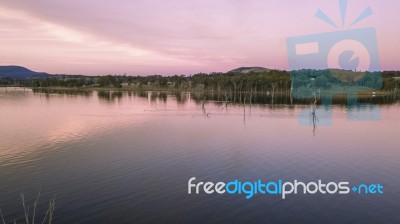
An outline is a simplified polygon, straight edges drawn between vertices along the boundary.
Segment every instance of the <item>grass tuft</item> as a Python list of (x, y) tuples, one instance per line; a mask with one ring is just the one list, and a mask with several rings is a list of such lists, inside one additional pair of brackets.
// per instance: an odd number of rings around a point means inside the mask
[[(26, 205), (25, 200), (25, 198), (23, 193), (21, 193), (21, 197), (22, 205), (24, 213), (25, 224), (35, 224), (35, 220), (37, 208), (37, 206), (41, 193), (41, 191), (39, 191), (36, 199), (33, 204), (33, 211), (31, 216), (30, 212), (30, 208), (32, 207)], [(42, 220), (42, 224), (52, 224), (54, 211), (55, 209), (55, 196), (50, 200), (48, 209), (47, 210), (44, 219)], [(2, 224), (7, 224), (5, 220), (1, 208), (0, 210), (0, 216)], [(16, 220), (14, 219), (12, 223), (17, 224)]]

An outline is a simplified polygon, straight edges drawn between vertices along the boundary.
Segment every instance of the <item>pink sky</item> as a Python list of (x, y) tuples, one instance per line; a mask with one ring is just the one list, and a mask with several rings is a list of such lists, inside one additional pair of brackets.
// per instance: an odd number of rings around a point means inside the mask
[[(51, 73), (82, 74), (92, 75), (99, 74), (130, 74), (134, 75), (161, 74), (167, 75), (219, 71), (224, 72), (240, 66), (260, 66), (281, 69), (288, 69), (286, 46), (286, 37), (341, 30), (326, 24), (314, 16), (319, 7), (340, 25), (340, 16), (338, 0), (212, 0), (193, 1), (181, 0), (84, 0), (37, 0), (33, 1), (15, 0), (2, 0), (0, 4), (0, 65), (21, 65), (37, 71), (45, 71)], [(380, 52), (381, 68), (385, 70), (399, 69), (400, 41), (399, 13), (400, 3), (396, 0), (349, 0), (347, 23), (355, 19), (366, 6), (371, 6), (375, 14), (351, 28), (376, 27)]]

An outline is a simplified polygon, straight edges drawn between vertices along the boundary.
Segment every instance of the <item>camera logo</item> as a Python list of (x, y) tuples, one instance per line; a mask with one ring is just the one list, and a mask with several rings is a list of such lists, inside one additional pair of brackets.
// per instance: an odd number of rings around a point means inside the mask
[[(312, 122), (315, 127), (315, 115), (318, 119), (318, 125), (332, 125), (332, 99), (333, 95), (342, 94), (346, 94), (347, 106), (347, 115), (349, 120), (358, 120), (367, 121), (380, 119), (380, 112), (378, 108), (372, 105), (358, 103), (357, 99), (359, 92), (363, 91), (380, 89), (382, 85), (382, 80), (380, 72), (380, 66), (376, 32), (374, 28), (370, 27), (358, 29), (351, 29), (351, 26), (363, 20), (372, 14), (372, 9), (368, 6), (350, 25), (350, 29), (345, 29), (347, 6), (347, 0), (339, 0), (342, 21), (341, 25), (344, 30), (302, 36), (290, 37), (287, 40), (288, 59), (292, 84), (292, 97), (296, 99), (314, 99), (314, 108), (305, 110), (300, 113), (299, 121), (301, 125), (310, 125), (310, 115), (313, 116)], [(335, 28), (339, 27), (323, 11), (318, 10), (315, 16)], [(321, 99), (323, 108), (315, 108), (317, 99)]]
[(287, 44), (290, 70), (313, 69), (339, 69), (355, 71), (380, 71), (378, 51), (376, 35), (374, 28), (366, 28), (362, 29), (359, 29), (326, 33), (303, 36), (295, 37), (291, 37), (287, 39)]

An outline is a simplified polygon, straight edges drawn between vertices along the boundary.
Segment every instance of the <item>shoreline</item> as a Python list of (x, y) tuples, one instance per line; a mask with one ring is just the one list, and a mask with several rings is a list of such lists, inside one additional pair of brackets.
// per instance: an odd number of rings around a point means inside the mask
[[(125, 87), (120, 88), (114, 87), (60, 87), (56, 86), (44, 87), (17, 86), (0, 86), (0, 88), (25, 88), (35, 90), (33, 89), (51, 90), (82, 91), (121, 91), (125, 92), (130, 91), (147, 91), (176, 92), (187, 92), (210, 93), (226, 93), (232, 91), (222, 90), (205, 89), (197, 88), (193, 88), (157, 87), (152, 86), (140, 87)], [(383, 90), (363, 90), (358, 92), (358, 96), (386, 96), (399, 95), (399, 93), (391, 92)], [(276, 91), (273, 95), (290, 95), (290, 90), (285, 91)], [(271, 95), (271, 92), (267, 91), (268, 92), (262, 91), (261, 91), (251, 93), (253, 94), (264, 94)], [(344, 93), (339, 93), (337, 94), (332, 95), (336, 97), (342, 97), (347, 95)], [(234, 94), (248, 94), (250, 91), (238, 91)]]

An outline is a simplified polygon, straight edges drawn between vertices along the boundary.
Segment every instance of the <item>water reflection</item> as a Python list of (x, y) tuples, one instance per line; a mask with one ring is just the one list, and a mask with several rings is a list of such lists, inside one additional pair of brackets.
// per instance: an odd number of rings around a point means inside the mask
[(305, 126), (311, 126), (314, 135), (318, 126), (328, 126), (333, 125), (333, 115), (336, 107), (347, 110), (347, 116), (349, 120), (363, 121), (364, 120), (377, 120), (381, 117), (377, 105), (389, 105), (397, 103), (400, 97), (393, 95), (372, 95), (344, 94), (338, 94), (327, 97), (321, 95), (321, 91), (316, 91), (308, 93), (313, 97), (292, 97), (294, 94), (275, 94), (255, 92), (232, 93), (231, 91), (190, 92), (174, 91), (128, 91), (100, 90), (68, 89), (33, 89), (33, 93), (38, 94), (43, 94), (48, 98), (53, 94), (72, 96), (76, 96), (91, 97), (94, 92), (102, 102), (110, 103), (122, 100), (124, 98), (140, 98), (148, 101), (151, 105), (143, 111), (158, 111), (160, 103), (165, 104), (169, 101), (174, 101), (179, 105), (184, 105), (192, 102), (199, 106), (203, 117), (209, 117), (210, 113), (206, 107), (207, 103), (220, 108), (218, 113), (212, 112), (214, 115), (224, 111), (228, 112), (230, 106), (242, 108), (243, 123), (246, 124), (246, 115), (251, 116), (251, 111), (252, 105), (263, 106), (269, 109), (279, 109), (286, 108), (293, 109), (297, 106), (305, 106), (303, 110), (299, 112), (299, 124)]
[[(271, 95), (258, 93), (237, 95), (227, 92), (213, 93), (163, 92), (89, 91), (90, 94), (74, 94), (63, 92), (49, 94), (49, 101), (40, 100), (47, 93), (8, 89), (7, 93), (0, 88), (0, 122), (3, 126), (0, 130), (0, 195), (1, 207), (7, 221), (15, 217), (8, 211), (22, 211), (18, 195), (22, 192), (33, 196), (42, 185), (45, 193), (56, 196), (55, 223), (112, 223), (116, 220), (120, 223), (263, 223), (267, 220), (272, 223), (351, 223), (361, 219), (360, 223), (398, 223), (399, 191), (395, 186), (399, 186), (400, 153), (397, 140), (400, 117), (400, 108), (396, 101), (389, 98), (358, 99), (358, 103), (366, 102), (378, 106), (383, 114), (380, 122), (347, 122), (347, 103), (341, 99), (334, 99), (331, 107), (321, 106), (321, 99), (294, 100), (292, 105), (278, 102), (290, 102), (290, 96), (276, 94), (271, 105)], [(276, 179), (313, 181), (319, 179), (375, 183), (380, 182), (388, 186), (383, 197), (327, 197), (318, 195), (294, 196), (287, 200), (282, 200), (278, 197), (258, 197), (248, 200), (239, 197), (187, 194), (187, 179), (193, 176), (213, 181)], [(307, 122), (315, 126), (305, 127), (298, 125), (298, 115), (308, 107)], [(335, 125), (330, 127), (319, 127), (324, 120), (324, 113), (333, 113)], [(367, 111), (372, 108), (355, 107), (355, 111)], [(313, 138), (312, 131), (313, 127), (317, 133)]]
[(81, 96), (90, 97), (93, 93), (93, 91), (91, 91), (83, 90), (78, 88), (74, 88), (68, 89), (70, 88), (61, 89), (43, 88), (33, 88), (32, 91), (34, 93), (40, 94), (44, 94), (47, 98), (48, 97), (53, 94), (65, 95), (72, 96)]
[[(188, 92), (176, 91), (126, 91), (100, 90), (68, 89), (33, 89), (33, 94), (43, 94), (48, 99), (54, 94), (72, 96), (90, 97), (95, 93), (101, 102), (110, 103), (121, 101), (124, 98), (137, 98), (146, 100), (150, 103), (149, 107), (144, 109), (144, 112), (158, 112), (160, 109), (160, 103), (165, 105), (169, 101), (173, 101), (182, 106), (192, 102), (199, 106), (202, 116), (207, 118), (211, 115), (217, 115), (223, 112), (229, 113), (229, 107), (242, 108), (241, 113), (237, 110), (243, 117), (243, 124), (246, 125), (246, 116), (251, 116), (251, 111), (252, 105), (255, 105), (268, 108), (268, 110), (279, 110), (284, 108), (293, 109), (300, 106), (304, 108), (298, 114), (299, 124), (303, 126), (308, 126), (312, 128), (312, 134), (316, 134), (317, 127), (334, 125), (333, 119), (334, 119), (335, 110), (346, 110), (348, 120), (358, 121), (375, 120), (379, 120), (381, 116), (378, 106), (383, 105), (389, 105), (397, 103), (400, 98), (396, 95), (373, 95), (343, 94), (330, 95), (329, 97), (323, 96), (324, 92), (318, 91), (310, 92), (311, 97), (291, 97), (299, 92), (291, 94), (275, 94), (255, 92), (232, 93), (231, 91)], [(215, 107), (219, 107), (221, 111), (207, 111), (207, 104), (211, 104)], [(171, 110), (166, 107), (161, 110)]]
[[(96, 93), (98, 97), (107, 101), (114, 101), (126, 97), (137, 97), (149, 99), (149, 100), (154, 102), (158, 100), (165, 103), (169, 98), (173, 98), (178, 104), (185, 104), (190, 100), (199, 105), (203, 105), (204, 102), (211, 102), (216, 105), (222, 105), (223, 109), (227, 109), (230, 104), (238, 105), (243, 104), (251, 106), (253, 104), (276, 105), (308, 105), (316, 100), (314, 97), (297, 99), (293, 99), (291, 94), (285, 94), (253, 93), (249, 92), (245, 93), (235, 93), (222, 91), (204, 92), (158, 91), (125, 91), (101, 90), (69, 89), (62, 89), (40, 88), (38, 89), (32, 89), (33, 93), (42, 93), (46, 96), (50, 96), (52, 94), (91, 97), (93, 93)], [(361, 95), (353, 94), (351, 95), (337, 94), (330, 99), (333, 105), (348, 105), (349, 103), (356, 104), (390, 105), (395, 103), (399, 100), (399, 96), (395, 95)], [(321, 105), (323, 97), (317, 95), (316, 104)], [(8, 92), (13, 89), (8, 88)], [(348, 101), (349, 97), (352, 100)]]
[[(98, 98), (107, 102), (110, 102), (121, 99), (123, 97), (124, 93), (121, 91), (97, 91), (97, 94)], [(128, 95), (129, 97), (129, 94)]]

